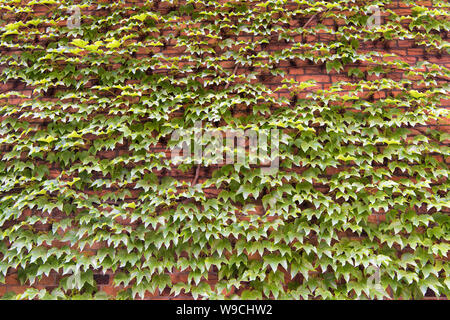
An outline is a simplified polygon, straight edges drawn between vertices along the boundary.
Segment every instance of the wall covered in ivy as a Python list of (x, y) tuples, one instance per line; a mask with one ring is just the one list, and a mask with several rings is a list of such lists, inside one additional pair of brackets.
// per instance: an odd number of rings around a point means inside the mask
[[(450, 74), (448, 1), (354, 0), (309, 1), (304, 0), (236, 1), (179, 0), (165, 1), (107, 1), (1, 0), (0, 11), (0, 297), (24, 299), (76, 298), (145, 299), (361, 299), (368, 298), (405, 299), (449, 296), (449, 143), (448, 98)], [(235, 146), (217, 150), (208, 132)], [(229, 132), (245, 133), (244, 139), (230, 137)], [(258, 144), (252, 144), (251, 135), (259, 137)], [(232, 159), (220, 159), (227, 151)]]

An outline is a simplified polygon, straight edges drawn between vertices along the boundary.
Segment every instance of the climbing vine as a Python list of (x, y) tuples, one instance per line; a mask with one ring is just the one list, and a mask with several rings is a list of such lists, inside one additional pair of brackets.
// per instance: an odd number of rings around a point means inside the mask
[[(183, 295), (204, 299), (236, 298), (247, 299), (308, 299), (421, 298), (428, 292), (449, 297), (449, 269), (448, 126), (448, 52), (449, 8), (448, 1), (375, 1), (343, 0), (321, 1), (209, 1), (205, 0), (167, 1), (109, 1), (1, 0), (0, 5), (0, 81), (0, 284), (14, 271), (26, 290), (21, 293), (7, 292), (4, 297), (23, 299), (78, 298), (144, 298), (146, 294)], [(170, 154), (177, 144), (172, 137), (174, 130), (192, 128), (200, 120), (204, 127), (220, 129), (280, 130), (279, 167), (275, 173), (263, 174), (261, 166), (246, 164), (211, 164), (203, 157), (199, 163), (190, 158), (176, 164)], [(95, 282), (97, 274), (110, 274), (116, 293), (108, 296)], [(38, 286), (40, 279), (56, 273), (56, 286), (43, 288)], [(378, 10), (381, 24), (374, 16)]]

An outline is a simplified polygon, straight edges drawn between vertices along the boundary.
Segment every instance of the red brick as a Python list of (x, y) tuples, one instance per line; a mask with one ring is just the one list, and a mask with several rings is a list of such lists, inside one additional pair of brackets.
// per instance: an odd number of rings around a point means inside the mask
[(5, 279), (6, 286), (7, 285), (18, 285), (20, 284), (18, 279), (17, 277), (17, 273), (12, 273), (14, 274), (7, 275)]

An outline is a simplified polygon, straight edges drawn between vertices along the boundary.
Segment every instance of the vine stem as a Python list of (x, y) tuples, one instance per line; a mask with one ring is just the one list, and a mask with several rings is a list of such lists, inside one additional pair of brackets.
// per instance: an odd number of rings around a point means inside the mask
[[(238, 64), (236, 64), (234, 69), (232, 75), (235, 75), (236, 72), (238, 67)], [(226, 90), (226, 88), (227, 90), (231, 82), (228, 82), (225, 87), (224, 89)]]
[(199, 163), (196, 168), (195, 176), (191, 183), (191, 186), (194, 186), (196, 184), (199, 177), (200, 169), (201, 165)]
[(325, 13), (331, 9), (326, 9), (325, 11), (319, 12), (310, 17), (310, 18), (305, 24), (303, 27), (304, 28), (306, 28), (318, 14), (322, 14), (321, 15)]
[(304, 28), (306, 28), (317, 15), (317, 13), (312, 16), (310, 18), (305, 24), (303, 27)]

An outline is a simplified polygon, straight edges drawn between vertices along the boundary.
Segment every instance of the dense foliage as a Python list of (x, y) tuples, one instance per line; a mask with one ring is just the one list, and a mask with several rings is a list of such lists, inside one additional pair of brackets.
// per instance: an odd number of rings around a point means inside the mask
[[(135, 298), (163, 290), (199, 298), (354, 299), (360, 297), (422, 298), (428, 289), (438, 295), (449, 296), (449, 233), (448, 164), (448, 135), (436, 125), (449, 115), (441, 102), (448, 97), (449, 70), (442, 64), (430, 62), (429, 57), (448, 57), (449, 4), (445, 1), (429, 1), (431, 8), (414, 1), (303, 0), (239, 1), (82, 1), (80, 26), (68, 26), (74, 15), (73, 1), (37, 0), (2, 0), (0, 36), (2, 92), (0, 96), (0, 283), (9, 272), (16, 270), (20, 281), (30, 288), (16, 298), (105, 297), (94, 282), (94, 274), (114, 274), (114, 284), (120, 288), (117, 299)], [(191, 128), (199, 120), (206, 128), (281, 129), (279, 152), (280, 168), (273, 174), (261, 174), (261, 167), (244, 164), (211, 165), (207, 162), (174, 164), (169, 152), (175, 144), (170, 135), (178, 128)], [(402, 43), (424, 52), (416, 61), (394, 51), (392, 43)], [(52, 272), (60, 275), (57, 289), (32, 288), (42, 277)], [(304, 66), (316, 68), (330, 81), (290, 73)], [(382, 24), (367, 27), (375, 4), (382, 10)], [(187, 273), (187, 281), (177, 281), (173, 275)], [(379, 271), (379, 281), (367, 281)], [(399, 5), (403, 13), (389, 8)]]

